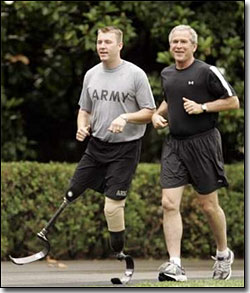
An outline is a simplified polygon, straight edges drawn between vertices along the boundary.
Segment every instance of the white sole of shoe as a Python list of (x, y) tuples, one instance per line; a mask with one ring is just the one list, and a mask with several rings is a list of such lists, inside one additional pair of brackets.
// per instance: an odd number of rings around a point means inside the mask
[(179, 276), (167, 275), (169, 274), (164, 273), (160, 273), (159, 276), (159, 280), (162, 281), (172, 281), (183, 282), (187, 281), (187, 277), (183, 275)]

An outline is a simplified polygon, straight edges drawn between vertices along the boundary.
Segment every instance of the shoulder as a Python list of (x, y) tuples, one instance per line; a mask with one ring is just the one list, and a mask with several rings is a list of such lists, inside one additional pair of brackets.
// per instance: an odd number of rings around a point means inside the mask
[(124, 60), (123, 59), (124, 63), (124, 67), (126, 67), (126, 70), (130, 70), (132, 72), (141, 74), (145, 74), (144, 70), (138, 66), (131, 62)]
[(148, 79), (147, 76), (146, 72), (143, 69), (131, 62), (127, 61), (124, 60), (124, 69), (129, 76), (133, 78), (135, 82), (147, 81), (146, 80)]
[(203, 68), (208, 68), (210, 65), (207, 63), (201, 60), (197, 59), (195, 59), (194, 62), (194, 66), (200, 67)]
[(164, 68), (163, 69), (161, 72), (161, 76), (163, 76), (171, 72), (175, 72), (176, 70), (174, 63), (173, 65), (168, 66)]
[(196, 59), (195, 59), (194, 63), (191, 65), (188, 71), (191, 74), (193, 74), (197, 76), (203, 76), (205, 79), (210, 72), (210, 65), (207, 63), (203, 61)]
[(220, 79), (222, 78), (223, 74), (219, 68), (215, 66), (204, 62), (199, 60), (197, 60), (197, 66), (200, 67), (201, 70), (203, 70), (203, 72), (207, 72), (208, 76), (210, 77), (215, 76), (219, 78)]
[(219, 68), (215, 66), (199, 60), (196, 60), (197, 67), (198, 67), (204, 70), (205, 71), (206, 71), (213, 75), (219, 76), (223, 75), (223, 72)]
[(215, 75), (220, 78), (223, 74), (223, 73), (220, 69), (213, 65), (210, 65), (209, 68), (210, 72), (211, 72)]
[(93, 74), (97, 72), (97, 71), (101, 71), (102, 69), (102, 63), (98, 63), (98, 64), (91, 68), (86, 72), (86, 76), (92, 75)]
[(91, 68), (85, 72), (84, 76), (84, 80), (86, 81), (90, 79), (91, 79), (91, 77), (97, 74), (97, 73), (102, 71), (102, 64), (100, 63), (96, 65)]
[(96, 73), (101, 72), (102, 66), (102, 64), (100, 63), (96, 65), (85, 72), (84, 77), (83, 79), (84, 83), (89, 82), (90, 79), (91, 81), (92, 76), (96, 75)]

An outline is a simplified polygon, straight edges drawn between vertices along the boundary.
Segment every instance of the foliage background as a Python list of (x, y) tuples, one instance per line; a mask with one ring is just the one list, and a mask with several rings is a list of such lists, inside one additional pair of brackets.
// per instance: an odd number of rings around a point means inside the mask
[[(158, 1), (16, 1), (11, 6), (1, 1), (2, 78), (1, 83), (2, 102), (1, 106), (2, 138), (1, 144), (2, 150), (1, 157), (3, 161), (34, 160), (42, 162), (57, 161), (74, 162), (80, 160), (82, 145), (75, 141), (76, 121), (78, 102), (84, 75), (88, 69), (99, 62), (95, 49), (96, 31), (100, 26), (115, 25), (123, 29), (125, 46), (122, 53), (123, 58), (134, 63), (144, 69), (150, 80), (157, 106), (161, 101), (160, 71), (166, 66), (173, 62), (168, 51), (168, 34), (172, 27), (179, 24), (190, 24), (199, 34), (199, 45), (196, 57), (222, 69), (227, 79), (235, 89), (239, 97), (241, 105), (241, 110), (220, 113), (219, 125), (222, 135), (225, 161), (229, 163), (243, 159), (244, 147), (244, 1)], [(141, 160), (145, 162), (159, 162), (162, 142), (166, 131), (155, 131), (149, 124), (144, 141), (144, 146)]]
[[(75, 168), (75, 164), (58, 163), (12, 162), (1, 164), (2, 183), (1, 188), (1, 229), (2, 233), (1, 242), (1, 256), (3, 260), (7, 260), (9, 254), (18, 257), (29, 255), (39, 251), (42, 247), (35, 234), (42, 230), (62, 202), (66, 188)], [(51, 246), (50, 256), (59, 259), (94, 258), (104, 258), (110, 256), (109, 235), (103, 211), (104, 199), (103, 195), (88, 189), (82, 196), (68, 206), (55, 223), (48, 234)], [(138, 167), (129, 193), (125, 208), (126, 230), (126, 252), (131, 253), (134, 257), (157, 258), (165, 259), (167, 255), (163, 235), (161, 199), (161, 192), (159, 182), (159, 176), (160, 168), (159, 164), (141, 163)], [(230, 186), (219, 190), (220, 203), (225, 212), (227, 218), (228, 246), (233, 249), (236, 257), (244, 257), (244, 166), (240, 163), (225, 166)], [(192, 258), (208, 258), (215, 253), (215, 242), (206, 219), (197, 203), (197, 197), (190, 185), (185, 191), (181, 207), (183, 222), (182, 256)]]

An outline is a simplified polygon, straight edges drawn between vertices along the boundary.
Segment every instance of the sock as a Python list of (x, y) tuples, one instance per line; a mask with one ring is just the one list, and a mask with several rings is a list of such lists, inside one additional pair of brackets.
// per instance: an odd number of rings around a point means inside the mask
[(178, 257), (170, 257), (170, 262), (171, 262), (181, 267), (181, 259)]
[(119, 253), (123, 250), (124, 244), (124, 232), (126, 231), (115, 232), (111, 232), (110, 230), (110, 245), (114, 252)]
[(216, 250), (216, 256), (219, 258), (227, 258), (229, 254), (228, 249), (228, 247), (226, 250), (222, 251)]

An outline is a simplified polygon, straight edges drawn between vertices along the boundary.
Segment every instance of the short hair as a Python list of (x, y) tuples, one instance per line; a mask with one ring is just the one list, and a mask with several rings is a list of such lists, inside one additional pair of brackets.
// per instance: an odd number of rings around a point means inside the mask
[(198, 42), (198, 36), (196, 32), (193, 28), (188, 25), (178, 25), (173, 28), (169, 34), (169, 43), (171, 43), (172, 35), (175, 31), (186, 30), (190, 32), (191, 36), (190, 40), (193, 44), (197, 44)]
[(114, 33), (116, 35), (117, 39), (118, 42), (122, 42), (123, 40), (123, 32), (119, 29), (117, 27), (111, 26), (108, 26), (98, 29), (98, 35), (100, 32), (105, 33), (111, 32)]

